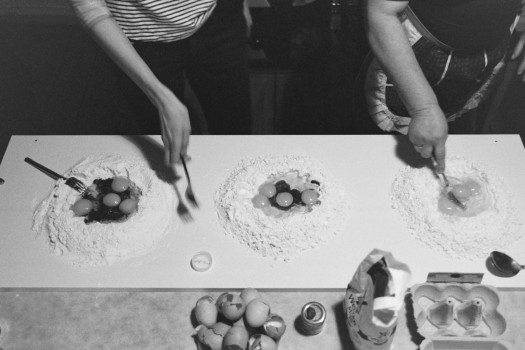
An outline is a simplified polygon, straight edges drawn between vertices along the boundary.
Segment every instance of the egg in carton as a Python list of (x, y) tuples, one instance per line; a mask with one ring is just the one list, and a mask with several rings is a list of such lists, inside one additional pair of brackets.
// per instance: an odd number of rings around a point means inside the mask
[(490, 286), (478, 284), (443, 283), (424, 283), (412, 286), (412, 295), (414, 306), (414, 314), (419, 333), (426, 338), (439, 337), (498, 337), (506, 330), (506, 321), (498, 311), (499, 299), (497, 289)]

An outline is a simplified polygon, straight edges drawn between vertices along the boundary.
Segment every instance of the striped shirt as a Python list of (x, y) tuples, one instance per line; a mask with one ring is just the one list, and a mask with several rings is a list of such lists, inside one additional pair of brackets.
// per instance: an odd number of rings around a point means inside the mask
[(161, 41), (166, 42), (178, 40), (186, 38), (192, 35), (204, 24), (211, 14), (217, 3), (217, 0), (106, 0), (107, 5), (113, 16), (129, 39), (145, 41)]
[(70, 0), (74, 10), (83, 25), (90, 26), (103, 19), (112, 15), (129, 39), (144, 41), (159, 41), (168, 42), (187, 38), (196, 32), (207, 20), (216, 6), (218, 0), (90, 0)]

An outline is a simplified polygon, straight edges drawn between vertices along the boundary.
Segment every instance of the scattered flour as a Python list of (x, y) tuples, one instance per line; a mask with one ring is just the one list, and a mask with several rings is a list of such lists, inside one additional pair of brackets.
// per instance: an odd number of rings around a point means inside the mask
[(396, 177), (392, 186), (391, 197), (393, 207), (397, 209), (407, 223), (410, 230), (414, 237), (423, 244), (444, 254), (452, 257), (472, 260), (478, 258), (484, 258), (493, 250), (500, 250), (511, 245), (521, 237), (523, 223), (517, 218), (509, 192), (501, 178), (496, 177), (492, 172), (488, 171), (480, 164), (468, 161), (461, 157), (454, 157), (447, 160), (447, 168), (446, 172), (449, 179), (473, 179), (480, 184), (483, 195), (484, 210), (471, 217), (462, 217), (446, 214), (438, 210), (438, 202), (443, 190), (443, 182), (439, 180), (431, 169), (427, 167), (418, 169), (409, 167), (402, 169)]
[[(340, 187), (322, 171), (320, 165), (305, 157), (291, 155), (250, 158), (242, 160), (235, 168), (227, 179), (215, 193), (215, 203), (218, 214), (218, 219), (227, 234), (253, 250), (264, 257), (271, 258), (275, 261), (288, 261), (296, 257), (303, 251), (314, 248), (319, 244), (326, 241), (339, 232), (344, 224), (348, 205), (348, 201)], [(320, 204), (313, 206), (311, 211), (305, 212), (290, 212), (280, 216), (266, 215), (263, 210), (255, 208), (251, 199), (258, 193), (258, 189), (263, 183), (276, 181), (289, 177), (291, 173), (296, 174), (310, 180), (317, 180), (320, 184), (318, 191)]]
[(128, 177), (141, 193), (138, 203), (137, 211), (124, 221), (107, 223), (93, 222), (86, 224), (83, 217), (75, 216), (70, 207), (80, 198), (80, 194), (65, 184), (64, 180), (58, 180), (50, 195), (39, 205), (33, 216), (33, 230), (44, 236), (51, 250), (54, 254), (63, 256), (74, 265), (82, 267), (90, 266), (107, 265), (149, 252), (164, 235), (174, 227), (174, 207), (175, 195), (172, 187), (158, 178), (143, 160), (138, 158), (126, 158), (116, 155), (99, 155), (88, 157), (75, 166), (65, 176), (74, 176), (88, 186), (96, 179), (104, 179), (119, 176)]

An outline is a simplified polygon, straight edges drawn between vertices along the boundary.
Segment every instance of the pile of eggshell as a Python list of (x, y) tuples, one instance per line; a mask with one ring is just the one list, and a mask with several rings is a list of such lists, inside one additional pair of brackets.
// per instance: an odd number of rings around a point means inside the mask
[(281, 336), (285, 333), (286, 326), (281, 316), (271, 313), (269, 304), (255, 288), (246, 288), (239, 293), (223, 293), (215, 300), (209, 295), (201, 297), (197, 302), (194, 309), (195, 318), (199, 324), (196, 328), (198, 342), (201, 349), (220, 350), (276, 350)]

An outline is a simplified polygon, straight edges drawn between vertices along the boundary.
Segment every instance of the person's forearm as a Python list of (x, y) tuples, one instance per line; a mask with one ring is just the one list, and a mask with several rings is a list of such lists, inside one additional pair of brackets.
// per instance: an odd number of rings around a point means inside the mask
[(102, 0), (69, 0), (76, 14), (80, 21), (99, 45), (108, 55), (141, 89), (156, 106), (165, 96), (167, 92), (167, 88), (157, 79), (151, 70), (136, 51), (131, 43), (114, 19), (110, 15), (109, 11)]
[[(424, 110), (435, 107), (438, 103), (436, 96), (425, 77), (417, 61), (397, 14), (404, 5), (378, 5), (377, 1), (369, 0), (366, 11), (367, 23), (367, 34), (371, 49), (388, 76), (392, 81), (400, 97), (409, 113), (413, 116)], [(388, 1), (378, 0), (383, 3), (388, 3)]]
[(157, 78), (148, 66), (140, 56), (117, 24), (113, 19), (108, 18), (98, 22), (90, 28), (91, 33), (93, 34), (94, 38), (102, 48), (123, 71), (135, 82), (154, 104), (160, 103), (159, 99), (163, 98), (167, 89)]

